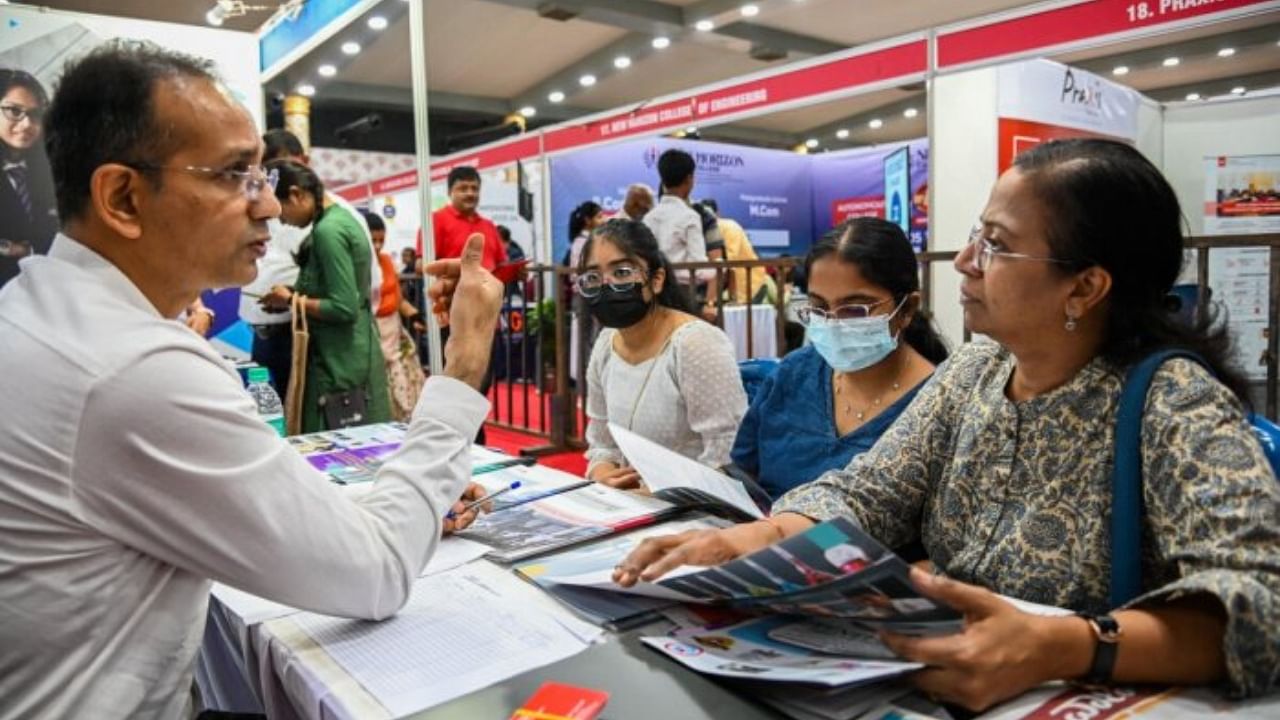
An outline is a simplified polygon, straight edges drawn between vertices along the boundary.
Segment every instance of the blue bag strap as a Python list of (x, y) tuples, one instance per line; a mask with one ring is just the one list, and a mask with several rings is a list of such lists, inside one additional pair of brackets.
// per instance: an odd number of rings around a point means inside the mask
[(1208, 367), (1204, 360), (1196, 354), (1185, 350), (1170, 349), (1155, 352), (1134, 365), (1127, 372), (1117, 412), (1112, 487), (1110, 608), (1117, 608), (1140, 595), (1142, 588), (1142, 553), (1143, 483), (1141, 451), (1142, 420), (1148, 389), (1155, 374), (1163, 363), (1173, 358), (1182, 357)]

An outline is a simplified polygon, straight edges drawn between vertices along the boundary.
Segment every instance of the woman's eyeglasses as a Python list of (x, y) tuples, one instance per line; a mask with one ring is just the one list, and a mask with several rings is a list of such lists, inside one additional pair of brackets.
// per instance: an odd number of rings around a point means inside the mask
[(589, 270), (579, 275), (575, 282), (580, 294), (585, 297), (593, 297), (599, 295), (606, 286), (613, 292), (621, 293), (627, 291), (636, 284), (644, 281), (644, 274), (639, 268), (629, 265), (620, 265), (605, 271)]
[(1027, 260), (1066, 265), (1072, 265), (1070, 261), (1049, 257), (1037, 256), (1000, 250), (988, 239), (982, 235), (983, 227), (977, 224), (971, 231), (969, 237), (969, 244), (976, 246), (972, 266), (980, 272), (986, 273), (996, 257), (1001, 257), (1018, 260)]
[(866, 318), (873, 314), (874, 309), (892, 301), (892, 297), (880, 301), (868, 304), (847, 304), (833, 309), (827, 310), (808, 305), (799, 308), (795, 311), (801, 323), (806, 325), (816, 322), (824, 322)]
[(36, 107), (30, 108), (14, 104), (4, 104), (0, 106), (0, 113), (2, 113), (4, 118), (12, 122), (16, 123), (29, 118), (32, 123), (41, 123), (45, 113), (45, 109)]

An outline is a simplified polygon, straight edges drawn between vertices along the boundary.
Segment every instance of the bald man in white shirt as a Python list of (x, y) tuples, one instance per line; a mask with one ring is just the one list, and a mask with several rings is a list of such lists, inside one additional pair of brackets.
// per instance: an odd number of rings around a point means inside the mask
[(429, 268), (450, 277), (433, 288), (442, 309), (452, 291), (447, 371), (428, 381), (401, 450), (386, 462), (368, 494), (354, 501), (341, 493), (261, 420), (233, 368), (174, 318), (205, 288), (241, 285), (251, 280), (268, 241), (266, 222), (280, 211), (261, 165), (262, 144), (251, 118), (201, 61), (144, 44), (108, 43), (67, 67), (45, 123), (63, 227), (48, 256), (26, 258), (18, 277), (0, 291), (0, 395), (9, 411), (0, 415), (0, 718), (177, 718), (191, 715), (191, 673), (202, 635), (211, 579), (293, 606), (344, 617), (379, 619), (396, 613), (449, 525), (445, 514), (470, 492), (470, 442), (489, 409), (476, 389), (485, 372), (503, 286), (479, 266), (481, 243), (470, 243), (462, 260)]

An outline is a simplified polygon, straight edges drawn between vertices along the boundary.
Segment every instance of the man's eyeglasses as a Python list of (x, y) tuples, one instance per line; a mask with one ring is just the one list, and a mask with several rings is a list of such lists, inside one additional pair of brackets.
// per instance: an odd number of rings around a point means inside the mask
[(875, 308), (892, 301), (892, 297), (870, 304), (848, 304), (830, 310), (826, 310), (809, 305), (802, 306), (795, 311), (802, 324), (807, 325), (816, 322), (825, 322), (865, 318), (871, 316)]
[(258, 165), (248, 166), (247, 170), (221, 169), (199, 166), (163, 166), (145, 163), (135, 163), (128, 166), (138, 170), (187, 172), (202, 175), (227, 184), (238, 183), (240, 190), (250, 202), (258, 201), (265, 188), (273, 194), (278, 182), (278, 170), (274, 168), (267, 170)]
[(980, 272), (986, 273), (990, 267), (995, 257), (1001, 257), (1019, 260), (1026, 260), (1066, 265), (1075, 264), (1070, 261), (1057, 258), (1037, 256), (1000, 250), (982, 234), (982, 225), (976, 225), (969, 234), (969, 245), (976, 245), (972, 266)]
[(625, 292), (637, 283), (644, 282), (644, 274), (639, 268), (629, 265), (620, 265), (603, 272), (596, 270), (589, 270), (579, 275), (575, 282), (580, 294), (585, 297), (594, 297), (600, 294), (606, 286), (612, 291), (619, 293)]
[(4, 104), (0, 106), (0, 113), (2, 113), (4, 118), (12, 122), (16, 123), (28, 118), (34, 123), (41, 123), (46, 111), (42, 108), (28, 108), (20, 105), (12, 104)]

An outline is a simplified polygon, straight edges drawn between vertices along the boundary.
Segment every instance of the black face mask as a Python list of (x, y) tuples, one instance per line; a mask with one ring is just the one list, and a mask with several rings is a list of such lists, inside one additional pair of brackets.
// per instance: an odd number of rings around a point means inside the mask
[(587, 298), (588, 308), (592, 315), (605, 327), (617, 329), (627, 328), (641, 321), (650, 311), (650, 303), (644, 300), (642, 286), (638, 281), (622, 292), (617, 292), (609, 287), (602, 287), (597, 295)]

